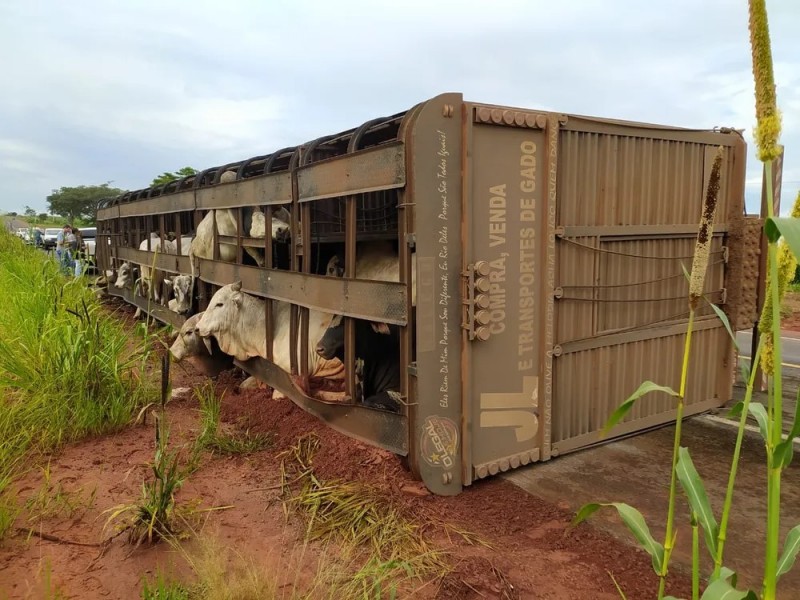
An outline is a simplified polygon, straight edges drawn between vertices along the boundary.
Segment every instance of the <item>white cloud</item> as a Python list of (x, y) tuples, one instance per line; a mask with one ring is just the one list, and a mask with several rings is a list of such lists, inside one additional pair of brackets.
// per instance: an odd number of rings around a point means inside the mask
[[(744, 129), (749, 146), (747, 192), (750, 210), (756, 209), (761, 176), (750, 136), (754, 115), (746, 2), (678, 0), (665, 7), (639, 0), (550, 2), (546, 0), (497, 0), (491, 3), (461, 0), (356, 1), (242, 0), (233, 3), (136, 0), (118, 5), (98, 2), (60, 3), (45, 0), (0, 4), (0, 51), (5, 56), (3, 93), (0, 101), (0, 159), (0, 209), (15, 210), (26, 204), (42, 206), (51, 188), (112, 180), (120, 187), (143, 188), (155, 174), (188, 165), (202, 168), (240, 159), (348, 128), (374, 117), (397, 112), (443, 91), (462, 91), (468, 100), (694, 127), (731, 126)], [(800, 7), (792, 0), (770, 2), (770, 21), (786, 152), (782, 205), (789, 207), (800, 185), (800, 152), (800, 41), (796, 36)]]

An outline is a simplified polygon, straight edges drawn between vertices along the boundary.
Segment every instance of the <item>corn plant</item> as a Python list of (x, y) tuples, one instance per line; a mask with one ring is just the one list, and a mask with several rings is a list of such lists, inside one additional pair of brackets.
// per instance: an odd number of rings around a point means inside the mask
[[(778, 580), (791, 569), (800, 550), (800, 525), (790, 530), (779, 554), (780, 496), (781, 476), (792, 460), (794, 437), (800, 435), (800, 398), (788, 435), (783, 435), (781, 362), (780, 309), (781, 298), (795, 270), (800, 251), (800, 193), (789, 218), (778, 218), (773, 212), (772, 161), (779, 156), (780, 114), (777, 108), (765, 0), (749, 0), (750, 32), (756, 93), (757, 125), (754, 134), (760, 160), (764, 163), (768, 212), (764, 230), (768, 243), (766, 299), (759, 322), (760, 340), (751, 364), (751, 371), (744, 373), (747, 386), (744, 400), (729, 413), (740, 418), (720, 524), (716, 520), (702, 481), (694, 466), (688, 449), (679, 445), (684, 387), (688, 362), (693, 314), (701, 285), (697, 288), (696, 277), (703, 277), (697, 267), (703, 263), (702, 235), (712, 184), (710, 184), (694, 258), (689, 297), (690, 315), (686, 338), (680, 393), (676, 393), (669, 388), (646, 382), (612, 414), (606, 425), (606, 430), (619, 422), (639, 397), (652, 391), (663, 391), (677, 397), (678, 406), (665, 541), (663, 545), (654, 540), (643, 517), (636, 509), (621, 503), (613, 503), (622, 518), (651, 557), (655, 571), (659, 576), (658, 599), (663, 598), (668, 565), (675, 538), (673, 527), (675, 480), (679, 481), (688, 501), (692, 534), (692, 599), (752, 600), (760, 597), (753, 591), (736, 590), (736, 573), (723, 565), (724, 550), (735, 482), (747, 414), (755, 418), (766, 447), (768, 480), (767, 491), (767, 532), (761, 600), (775, 600)], [(715, 563), (702, 597), (700, 593), (699, 541), (701, 528), (706, 547)], [(768, 377), (768, 407), (751, 401), (758, 364)], [(594, 503), (585, 505), (577, 514), (574, 523), (580, 522), (604, 505)], [(712, 304), (734, 342), (735, 338), (725, 314)], [(710, 180), (718, 166), (716, 158)]]

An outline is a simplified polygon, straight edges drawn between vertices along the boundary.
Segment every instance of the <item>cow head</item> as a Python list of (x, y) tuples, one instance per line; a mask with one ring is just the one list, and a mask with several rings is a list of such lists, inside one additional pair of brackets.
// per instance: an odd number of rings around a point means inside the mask
[(178, 332), (175, 340), (169, 351), (176, 363), (188, 357), (200, 355), (206, 350), (208, 354), (212, 354), (210, 342), (205, 343), (196, 332), (197, 323), (202, 317), (204, 313), (200, 312), (192, 316), (186, 320)]
[(203, 337), (210, 354), (211, 350), (210, 342), (207, 338), (212, 335), (229, 329), (237, 322), (244, 298), (241, 289), (242, 281), (237, 282), (223, 286), (212, 296), (207, 309), (203, 312), (203, 317), (197, 322), (196, 333)]
[(344, 268), (341, 264), (341, 258), (337, 255), (333, 255), (329, 260), (326, 267), (326, 276), (342, 277), (344, 273)]
[[(271, 230), (272, 239), (279, 241), (288, 241), (290, 238), (289, 212), (284, 209), (279, 210), (274, 212), (271, 224)], [(266, 219), (264, 213), (256, 209), (252, 215), (252, 222), (250, 232), (250, 236), (256, 238), (264, 238), (266, 231)], [(284, 213), (286, 214), (286, 219), (282, 218)]]
[(188, 275), (178, 275), (172, 278), (165, 278), (164, 281), (172, 290), (174, 295), (174, 300), (169, 300), (169, 309), (180, 314), (188, 313), (191, 308), (192, 300), (192, 278)]
[(117, 277), (114, 286), (118, 288), (124, 288), (129, 287), (132, 281), (131, 265), (127, 262), (123, 262), (120, 266), (117, 273)]
[[(344, 318), (341, 314), (333, 316), (329, 325), (322, 337), (318, 342), (316, 346), (316, 351), (319, 356), (326, 360), (330, 360), (336, 357), (342, 357), (344, 350), (344, 339), (345, 335)], [(390, 330), (388, 324), (379, 322), (372, 322), (356, 321), (356, 337), (362, 336), (369, 333), (370, 328), (375, 334), (390, 335)]]

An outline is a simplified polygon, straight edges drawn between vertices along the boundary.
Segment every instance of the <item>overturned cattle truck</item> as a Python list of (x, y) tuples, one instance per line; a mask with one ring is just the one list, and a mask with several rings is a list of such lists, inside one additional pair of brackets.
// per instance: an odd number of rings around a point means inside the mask
[[(694, 130), (468, 102), (450, 92), (418, 104), (406, 112), (366, 122), (359, 127), (106, 201), (98, 211), (98, 258), (103, 269), (115, 271), (124, 263), (195, 276), (191, 314), (204, 310), (216, 288), (240, 280), (243, 292), (266, 300), (263, 337), (270, 341), (278, 324), (269, 308), (275, 302), (290, 302), (290, 371), (276, 367), (270, 342), (264, 355), (235, 363), (335, 429), (408, 458), (409, 469), (435, 494), (454, 495), (475, 480), (599, 443), (599, 431), (612, 411), (646, 378), (673, 387), (679, 380), (684, 333), (688, 316), (686, 269), (690, 269), (703, 198), (716, 146), (725, 147), (706, 289), (707, 300), (723, 309), (737, 331), (755, 323), (762, 221), (744, 214), (745, 143), (737, 130)], [(695, 414), (721, 405), (731, 397), (735, 358), (732, 342), (708, 302), (696, 316), (686, 413)], [(357, 319), (397, 326), (400, 411), (369, 408), (360, 402), (355, 337)], [(344, 399), (322, 401), (309, 390), (309, 356), (318, 340), (309, 338), (309, 309), (345, 316)], [(664, 394), (651, 394), (642, 399), (609, 438), (644, 430), (675, 419), (674, 402)], [(360, 249), (372, 240), (391, 242), (400, 267), (389, 281), (366, 280), (355, 271)], [(211, 210), (215, 224), (226, 214), (236, 222), (233, 236), (213, 228), (213, 255), (189, 259), (185, 245)], [(125, 288), (108, 288), (161, 320), (179, 326), (186, 318)], [(289, 221), (289, 235), (281, 239), (267, 235), (279, 208)], [(159, 251), (150, 234), (185, 240), (174, 255)], [(264, 237), (251, 237), (255, 211), (264, 215)], [(343, 275), (325, 272), (333, 256), (342, 257)], [(220, 248), (233, 251), (223, 261)]]

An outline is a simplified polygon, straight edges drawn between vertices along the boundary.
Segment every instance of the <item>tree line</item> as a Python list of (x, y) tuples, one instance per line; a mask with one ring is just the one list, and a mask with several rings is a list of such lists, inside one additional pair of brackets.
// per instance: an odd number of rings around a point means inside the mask
[[(56, 215), (71, 223), (81, 222), (86, 223), (93, 223), (98, 205), (102, 200), (120, 195), (129, 191), (111, 186), (111, 181), (98, 185), (64, 186), (58, 189), (53, 189), (51, 194), (46, 197), (49, 213), (39, 213), (29, 206), (25, 206), (22, 216), (15, 212), (7, 213), (11, 217), (23, 216), (30, 221), (35, 223), (48, 221), (51, 215)], [(173, 172), (165, 172), (153, 179), (149, 187), (164, 184), (188, 176), (196, 174), (197, 170), (188, 166)]]

